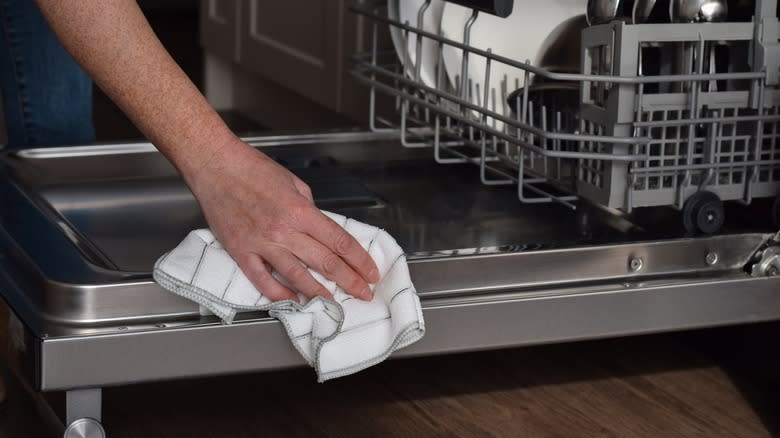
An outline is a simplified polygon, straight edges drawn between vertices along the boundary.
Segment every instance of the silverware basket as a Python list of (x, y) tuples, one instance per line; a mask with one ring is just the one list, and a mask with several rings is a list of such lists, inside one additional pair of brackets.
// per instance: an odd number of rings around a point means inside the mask
[[(458, 41), (422, 29), (432, 1), (426, 0), (417, 13), (417, 23), (402, 22), (388, 16), (384, 3), (363, 3), (352, 9), (373, 22), (372, 51), (354, 55), (354, 76), (370, 86), (370, 121), (372, 131), (398, 130), (404, 147), (429, 147), (439, 163), (472, 163), (477, 165), (484, 185), (515, 185), (520, 202), (557, 202), (574, 209), (578, 198), (630, 212), (635, 207), (670, 205), (683, 210), (683, 222), (690, 232), (716, 233), (724, 220), (722, 201), (733, 200), (748, 203), (758, 197), (774, 197), (774, 221), (780, 219), (780, 149), (778, 122), (780, 118), (780, 60), (778, 20), (775, 16), (776, 1), (760, 2), (751, 22), (629, 24), (621, 20), (585, 27), (581, 34), (579, 71), (569, 72), (535, 66), (528, 60), (507, 59), (488, 48), (470, 45), (470, 30), (482, 12), (475, 8), (463, 23), (463, 39)], [(432, 44), (436, 55), (434, 79), (422, 80), (421, 62), (413, 63), (377, 46), (379, 26), (396, 27), (411, 43), (417, 60), (421, 59), (423, 44)], [(398, 115), (392, 119), (376, 115), (377, 92), (394, 96)], [(456, 74), (445, 75), (444, 55), (457, 50), (462, 61)], [(479, 61), (480, 71), (469, 68), (469, 59)], [(491, 70), (505, 72), (497, 81)]]

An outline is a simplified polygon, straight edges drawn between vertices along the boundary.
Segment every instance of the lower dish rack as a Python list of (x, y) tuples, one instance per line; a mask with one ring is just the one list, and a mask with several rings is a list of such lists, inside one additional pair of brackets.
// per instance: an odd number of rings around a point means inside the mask
[[(578, 198), (628, 212), (637, 207), (668, 205), (681, 210), (685, 227), (691, 233), (715, 233), (724, 221), (723, 201), (737, 201), (747, 204), (757, 197), (776, 197), (771, 214), (776, 225), (780, 225), (780, 149), (777, 126), (780, 121), (780, 93), (777, 75), (768, 73), (780, 57), (754, 56), (760, 49), (771, 54), (779, 36), (755, 30), (776, 17), (759, 16), (752, 22), (631, 24), (619, 20), (583, 28), (578, 50), (581, 56), (577, 73), (534, 66), (528, 61), (510, 59), (470, 44), (470, 32), (481, 11), (473, 10), (463, 24), (463, 41), (456, 41), (424, 29), (423, 24), (431, 8), (431, 0), (424, 1), (418, 13), (416, 26), (387, 16), (384, 3), (363, 4), (352, 9), (373, 21), (372, 51), (355, 55), (353, 75), (370, 86), (371, 130), (399, 132), (404, 147), (431, 147), (437, 163), (476, 163), (484, 185), (516, 185), (519, 200), (526, 203), (557, 202), (574, 209)], [(434, 79), (422, 77), (420, 66), (379, 47), (379, 25), (399, 29), (421, 58), (423, 44), (433, 44), (437, 55)], [(377, 93), (393, 96), (398, 116), (391, 119), (377, 115)], [(445, 74), (445, 53), (458, 53), (461, 62), (457, 74)], [(716, 68), (716, 55), (728, 61), (728, 69)], [(655, 69), (661, 59), (672, 59), (671, 65)], [(496, 80), (493, 69), (505, 73)]]

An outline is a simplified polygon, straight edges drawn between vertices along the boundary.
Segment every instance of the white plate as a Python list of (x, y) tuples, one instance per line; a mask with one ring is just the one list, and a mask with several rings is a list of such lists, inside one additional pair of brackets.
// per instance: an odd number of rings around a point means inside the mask
[[(390, 25), (389, 27), (391, 38), (394, 48), (401, 63), (403, 65), (406, 59), (406, 47), (404, 33), (403, 29)], [(388, 18), (395, 21), (400, 21), (399, 14), (399, 0), (389, 0), (387, 8)], [(403, 71), (406, 71), (405, 67)]]
[[(417, 41), (416, 34), (410, 32), (407, 40), (404, 30), (390, 25), (391, 36), (396, 52), (404, 67), (405, 73), (410, 77), (414, 77), (416, 65)], [(438, 57), (438, 46), (436, 42), (428, 38), (423, 37), (421, 46), (422, 52), (422, 63), (420, 67), (420, 77), (425, 85), (433, 87), (436, 82), (436, 68)], [(417, 14), (420, 8), (424, 4), (424, 0), (389, 0), (388, 5), (388, 14), (389, 18), (408, 24), (413, 27), (417, 27)], [(424, 14), (422, 30), (439, 35), (441, 18), (444, 7), (444, 0), (432, 0)]]
[[(543, 2), (536, 0), (515, 0), (513, 12), (507, 19), (483, 13), (479, 14), (470, 31), (470, 45), (483, 50), (492, 49), (492, 53), (514, 60), (523, 62), (528, 61), (535, 65), (540, 57), (540, 50), (549, 34), (563, 22), (584, 13), (588, 0), (550, 0)], [(505, 97), (512, 91), (524, 85), (524, 71), (499, 62), (491, 62), (489, 85), (494, 92), (489, 93), (488, 108), (502, 115), (508, 114), (509, 110), (505, 103)], [(444, 8), (441, 23), (441, 35), (458, 42), (463, 42), (464, 27), (473, 10), (448, 2)], [(468, 76), (471, 80), (471, 102), (483, 105), (486, 58), (470, 53), (468, 59)], [(457, 85), (456, 76), (460, 77), (463, 55), (463, 51), (446, 44), (443, 51), (446, 74), (451, 84)], [(499, 121), (489, 120), (497, 130), (502, 130), (504, 124)]]

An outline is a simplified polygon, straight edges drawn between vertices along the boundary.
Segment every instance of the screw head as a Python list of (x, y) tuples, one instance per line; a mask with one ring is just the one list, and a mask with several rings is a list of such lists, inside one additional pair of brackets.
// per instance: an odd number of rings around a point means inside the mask
[(712, 252), (708, 252), (705, 257), (705, 260), (706, 264), (712, 266), (718, 263), (719, 259), (718, 255), (716, 253)]
[(629, 262), (629, 267), (631, 271), (636, 272), (640, 271), (643, 267), (644, 263), (643, 264), (643, 259), (640, 257), (632, 257)]

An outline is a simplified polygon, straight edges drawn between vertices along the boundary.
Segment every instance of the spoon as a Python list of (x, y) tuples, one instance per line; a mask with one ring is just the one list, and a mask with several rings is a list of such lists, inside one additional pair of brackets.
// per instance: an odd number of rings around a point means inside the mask
[(674, 0), (670, 2), (670, 17), (673, 22), (708, 22), (721, 21), (726, 18), (728, 10), (725, 0)]
[(620, 10), (620, 0), (588, 0), (586, 12), (586, 18), (589, 25), (594, 25), (607, 23), (618, 17)]
[(636, 0), (633, 7), (632, 15), (633, 23), (636, 24), (645, 23), (649, 20), (656, 3), (656, 0)]

